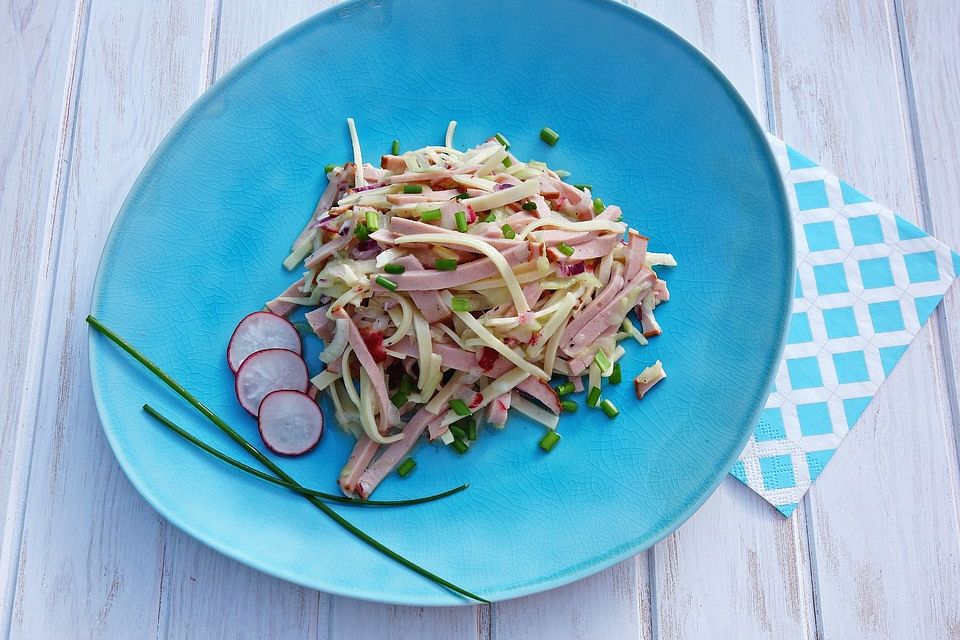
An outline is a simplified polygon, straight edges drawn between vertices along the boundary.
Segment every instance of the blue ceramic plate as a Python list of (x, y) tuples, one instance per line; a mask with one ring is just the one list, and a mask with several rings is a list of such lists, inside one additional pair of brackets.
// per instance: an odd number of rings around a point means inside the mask
[[(561, 421), (562, 442), (548, 456), (536, 447), (543, 429), (516, 417), (501, 433), (487, 429), (465, 457), (443, 447), (421, 446), (416, 471), (405, 480), (393, 475), (378, 492), (380, 499), (411, 497), (470, 482), (469, 490), (440, 502), (401, 509), (340, 509), (364, 530), (453, 582), (495, 601), (573, 582), (637, 553), (671, 532), (705, 500), (735, 460), (766, 395), (781, 349), (792, 282), (792, 241), (784, 195), (761, 129), (733, 87), (704, 56), (665, 27), (620, 4), (582, 0), (453, 2), (350, 2), (313, 17), (264, 46), (203, 95), (169, 135), (143, 172), (123, 206), (102, 258), (92, 311), (153, 358), (250, 438), (257, 439), (255, 422), (237, 406), (223, 350), (237, 321), (280, 291), (293, 279), (279, 264), (325, 185), (324, 164), (350, 159), (346, 117), (356, 117), (366, 157), (378, 157), (397, 137), (407, 149), (441, 141), (448, 120), (458, 119), (457, 144), (474, 145), (500, 130), (513, 142), (512, 152), (572, 171), (571, 182), (590, 182), (599, 196), (622, 207), (630, 224), (652, 236), (651, 249), (673, 252), (680, 264), (667, 275), (673, 298), (657, 312), (666, 333), (644, 349), (628, 347), (623, 383), (607, 394), (622, 410), (617, 421), (585, 408)], [(242, 459), (242, 452), (114, 346), (94, 334), (90, 341), (92, 381), (104, 430), (123, 469), (143, 496), (172, 523), (216, 549), (262, 571), (323, 591), (391, 603), (446, 605), (465, 601), (386, 559), (339, 529), (303, 499), (229, 469), (156, 425), (140, 409), (145, 401), (168, 411), (187, 427)], [(319, 448), (301, 458), (280, 463), (306, 485), (332, 490), (351, 442), (330, 423)], [(659, 357), (671, 376), (642, 402), (636, 401), (629, 378)], [(543, 125), (559, 131), (561, 142), (551, 149), (536, 137)]]

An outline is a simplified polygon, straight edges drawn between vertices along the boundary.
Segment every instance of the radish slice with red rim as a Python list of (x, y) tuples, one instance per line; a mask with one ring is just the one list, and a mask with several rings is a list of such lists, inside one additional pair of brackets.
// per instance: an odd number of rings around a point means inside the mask
[(313, 449), (318, 443), (323, 431), (323, 415), (319, 406), (307, 394), (297, 391), (280, 390), (268, 394), (261, 402), (259, 416), (259, 431), (264, 444), (273, 452), (280, 455), (291, 456), (301, 455)]
[(252, 415), (257, 416), (260, 405), (263, 399), (272, 392), (280, 390), (306, 391), (309, 383), (307, 367), (300, 355), (292, 351), (283, 349), (266, 349), (254, 353), (245, 359), (237, 373), (235, 384), (236, 395), (242, 407)]
[(269, 312), (259, 311), (248, 315), (240, 321), (230, 339), (227, 350), (227, 362), (233, 372), (237, 373), (244, 360), (255, 352), (267, 349), (284, 349), (302, 354), (302, 345), (298, 331), (287, 319)]

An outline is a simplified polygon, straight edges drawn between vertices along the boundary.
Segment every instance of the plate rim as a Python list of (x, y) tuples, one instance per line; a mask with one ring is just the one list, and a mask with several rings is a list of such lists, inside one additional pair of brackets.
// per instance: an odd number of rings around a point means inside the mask
[[(465, 598), (452, 602), (440, 591), (429, 599), (376, 592), (367, 587), (330, 587), (310, 580), (293, 572), (273, 567), (269, 563), (236, 551), (227, 543), (210, 539), (205, 528), (197, 527), (170, 512), (161, 501), (153, 496), (124, 454), (111, 429), (106, 428), (106, 402), (96, 381), (99, 365), (96, 346), (102, 337), (88, 327), (88, 365), (93, 396), (101, 428), (120, 467), (137, 492), (162, 517), (190, 537), (237, 562), (271, 576), (305, 587), (333, 595), (386, 604), (418, 606), (464, 606), (478, 604)], [(222, 77), (207, 88), (179, 117), (154, 150), (131, 186), (113, 221), (99, 259), (91, 298), (90, 313), (96, 316), (103, 296), (106, 258), (118, 240), (120, 224), (134, 195), (165, 151), (184, 131), (195, 114), (222, 93), (235, 77), (240, 75), (279, 45), (332, 14), (369, 4), (372, 0), (347, 0), (310, 15), (271, 38), (247, 55)], [(712, 496), (738, 459), (753, 432), (752, 428), (744, 427), (736, 452), (722, 466), (722, 470), (699, 497), (690, 501), (675, 519), (647, 536), (642, 536), (609, 549), (600, 560), (577, 563), (538, 580), (483, 596), (492, 602), (505, 601), (554, 589), (595, 574), (651, 548), (679, 528)], [(774, 175), (780, 176), (778, 164), (764, 128), (735, 85), (710, 57), (687, 39), (659, 20), (619, 0), (589, 0), (610, 10), (623, 12), (628, 19), (644, 21), (653, 28), (675, 39), (715, 77), (744, 115), (746, 123), (760, 143), (762, 159)], [(783, 224), (789, 254), (786, 264), (789, 268), (788, 285), (783, 293), (777, 329), (778, 343), (764, 375), (764, 389), (769, 389), (785, 347), (796, 274), (795, 236), (785, 184), (781, 178), (777, 183), (778, 214)], [(748, 425), (755, 424), (766, 403), (762, 401), (752, 410)]]

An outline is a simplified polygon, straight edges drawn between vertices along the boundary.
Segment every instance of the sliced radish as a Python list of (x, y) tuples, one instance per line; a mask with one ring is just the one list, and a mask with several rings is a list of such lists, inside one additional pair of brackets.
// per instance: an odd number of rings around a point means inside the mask
[(311, 450), (317, 445), (323, 430), (323, 415), (319, 406), (307, 395), (298, 391), (280, 390), (268, 394), (261, 403), (259, 417), (259, 431), (264, 444), (275, 453), (287, 456), (301, 455)]
[(249, 314), (241, 320), (230, 339), (227, 350), (227, 358), (228, 364), (233, 372), (237, 373), (241, 365), (247, 357), (256, 352), (267, 349), (285, 349), (300, 354), (302, 350), (301, 340), (298, 331), (287, 319), (269, 312), (260, 311)]
[(255, 352), (245, 359), (237, 373), (235, 384), (236, 395), (241, 405), (252, 415), (256, 416), (262, 400), (272, 392), (280, 390), (290, 390), (305, 392), (309, 382), (306, 364), (298, 353), (283, 349), (267, 349)]

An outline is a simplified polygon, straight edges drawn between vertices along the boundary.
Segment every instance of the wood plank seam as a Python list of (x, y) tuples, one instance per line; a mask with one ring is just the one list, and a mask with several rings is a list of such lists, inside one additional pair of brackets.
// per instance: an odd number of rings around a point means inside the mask
[[(909, 51), (908, 37), (902, 0), (890, 0), (895, 22), (898, 50), (903, 78), (906, 104), (908, 115), (907, 130), (920, 199), (919, 206), (924, 228), (932, 235), (936, 235), (936, 225), (931, 207), (927, 171), (920, 127), (915, 85)], [(952, 343), (950, 325), (947, 318), (947, 306), (940, 303), (931, 319), (937, 341), (936, 350), (940, 355), (941, 364), (944, 368), (944, 376), (949, 390), (948, 397), (949, 415), (954, 419), (947, 422), (953, 424), (953, 438), (957, 458), (960, 459), (960, 427), (956, 423), (956, 419), (960, 414), (960, 381), (956, 380), (954, 357), (951, 347)]]
[(19, 582), (19, 559), (25, 522), (24, 514), (29, 487), (33, 455), (35, 426), (41, 398), (40, 389), (50, 330), (50, 313), (54, 297), (55, 261), (59, 256), (66, 202), (65, 197), (73, 153), (79, 93), (89, 21), (89, 0), (76, 0), (61, 114), (44, 223), (45, 230), (36, 281), (32, 317), (43, 319), (31, 325), (29, 348), (26, 359), (20, 408), (15, 428), (14, 452), (3, 535), (0, 551), (0, 570), (4, 571), (0, 627), (8, 638), (11, 633), (16, 590)]
[[(814, 515), (808, 491), (794, 515), (798, 523), (798, 530), (802, 531), (800, 545), (807, 558), (808, 578), (810, 587), (809, 592), (813, 628), (808, 630), (817, 640), (825, 637), (822, 625), (821, 598), (817, 568), (815, 543), (816, 539), (812, 534)], [(763, 78), (763, 87), (766, 109), (766, 122), (768, 132), (782, 137), (782, 129), (778, 117), (779, 110), (775, 107), (772, 63), (768, 29), (768, 15), (766, 9), (766, 0), (756, 0), (759, 30)]]
[(657, 545), (654, 545), (646, 551), (647, 557), (647, 583), (649, 592), (648, 605), (649, 635), (651, 640), (660, 640), (661, 636), (658, 613), (659, 607), (659, 594), (657, 576), (657, 565), (656, 561)]

